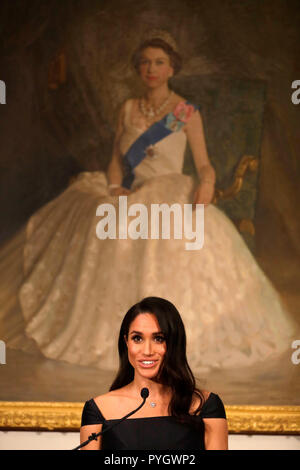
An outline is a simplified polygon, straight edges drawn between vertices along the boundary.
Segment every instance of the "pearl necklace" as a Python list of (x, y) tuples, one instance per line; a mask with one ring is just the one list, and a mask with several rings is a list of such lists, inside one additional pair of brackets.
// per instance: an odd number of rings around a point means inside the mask
[(151, 106), (151, 105), (148, 106), (149, 110), (144, 103), (145, 99), (141, 99), (139, 102), (140, 106), (140, 109), (142, 113), (147, 119), (148, 120), (152, 120), (162, 112), (163, 110), (167, 105), (170, 99), (173, 94), (173, 91), (171, 91), (166, 99), (160, 106), (156, 108)]

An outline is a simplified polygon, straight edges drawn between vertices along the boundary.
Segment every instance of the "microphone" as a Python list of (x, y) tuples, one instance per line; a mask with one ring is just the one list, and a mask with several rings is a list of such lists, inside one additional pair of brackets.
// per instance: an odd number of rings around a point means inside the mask
[(97, 437), (103, 434), (115, 426), (119, 424), (130, 416), (137, 412), (145, 403), (146, 400), (149, 395), (149, 389), (147, 388), (142, 388), (140, 394), (143, 399), (143, 402), (136, 409), (132, 411), (116, 422), (107, 427), (105, 430), (98, 433), (93, 433), (89, 436), (87, 440), (72, 450), (78, 450), (86, 445), (93, 440), (97, 440)]
[(140, 393), (142, 398), (145, 399), (149, 396), (149, 390), (148, 388), (144, 388), (140, 391), (142, 392)]

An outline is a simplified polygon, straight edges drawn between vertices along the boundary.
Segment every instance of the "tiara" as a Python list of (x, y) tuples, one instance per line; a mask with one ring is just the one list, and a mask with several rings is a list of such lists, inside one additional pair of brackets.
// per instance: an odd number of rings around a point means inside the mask
[(178, 52), (178, 48), (175, 40), (174, 39), (168, 32), (161, 29), (153, 29), (147, 31), (142, 38), (143, 42), (145, 42), (152, 39), (160, 39), (167, 43), (170, 47), (171, 46), (174, 51)]

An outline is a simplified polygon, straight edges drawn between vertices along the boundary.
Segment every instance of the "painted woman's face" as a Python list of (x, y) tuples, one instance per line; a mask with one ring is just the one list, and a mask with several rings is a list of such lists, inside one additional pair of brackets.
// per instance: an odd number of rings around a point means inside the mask
[(150, 88), (155, 88), (160, 86), (166, 84), (168, 80), (174, 73), (173, 67), (172, 67), (169, 55), (165, 53), (162, 49), (158, 48), (148, 47), (142, 51), (140, 61), (139, 68), (140, 76), (145, 85)]
[(128, 358), (130, 363), (135, 370), (135, 373), (144, 378), (150, 379), (155, 377), (158, 373), (166, 352), (166, 343), (165, 338), (161, 330), (157, 319), (155, 315), (148, 313), (143, 313), (138, 315), (133, 321), (130, 326), (128, 335), (128, 339), (125, 338), (128, 349)]

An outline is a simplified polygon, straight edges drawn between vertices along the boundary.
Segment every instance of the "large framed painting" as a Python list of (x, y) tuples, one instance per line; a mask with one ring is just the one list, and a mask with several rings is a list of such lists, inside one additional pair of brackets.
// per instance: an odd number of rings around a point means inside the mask
[[(188, 360), (200, 388), (218, 393), (224, 401), (231, 433), (300, 434), (300, 411), (299, 222), (297, 212), (299, 197), (299, 166), (297, 161), (299, 116), (296, 100), (292, 100), (292, 82), (296, 57), (298, 27), (292, 4), (258, 2), (219, 4), (217, 16), (213, 4), (175, 0), (171, 2), (102, 0), (84, 3), (68, 2), (1, 3), (0, 13), (4, 26), (0, 32), (1, 130), (0, 339), (0, 429), (79, 430), (83, 402), (109, 390), (118, 368), (118, 333), (123, 316), (132, 305), (148, 295), (166, 298), (180, 310), (186, 331)], [(202, 220), (200, 247), (186, 234), (172, 238), (180, 223), (166, 236), (145, 230), (153, 219), (149, 211), (161, 204), (173, 211), (192, 207), (191, 220)], [(160, 62), (147, 63), (141, 45), (153, 38), (163, 41), (146, 47), (162, 51), (172, 70), (159, 106), (147, 109), (149, 97), (158, 99), (156, 80), (161, 80)], [(192, 111), (199, 114), (198, 133), (192, 131)], [(194, 197), (210, 201), (197, 213)], [(281, 48), (275, 50), (273, 37), (285, 37)], [(138, 116), (154, 121), (143, 129)], [(121, 221), (121, 211), (126, 201), (128, 211)], [(176, 108), (169, 107), (177, 96)], [(116, 163), (121, 155), (124, 167)], [(284, 14), (288, 21), (279, 22)]]

